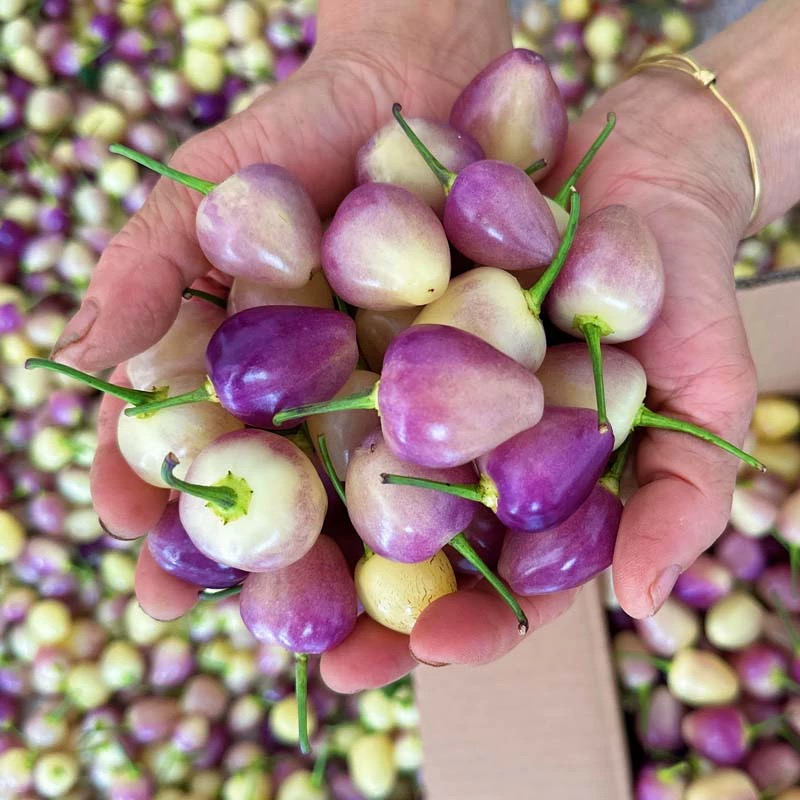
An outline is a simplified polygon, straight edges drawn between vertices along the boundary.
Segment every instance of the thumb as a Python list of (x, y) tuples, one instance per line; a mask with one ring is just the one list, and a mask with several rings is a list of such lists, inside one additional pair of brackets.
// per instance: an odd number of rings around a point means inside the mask
[[(54, 349), (53, 358), (90, 372), (111, 367), (153, 345), (166, 331), (177, 315), (183, 289), (210, 270), (195, 235), (195, 214), (203, 195), (164, 177), (157, 184), (140, 212), (130, 219), (105, 250), (93, 274), (82, 305), (66, 327)], [(356, 86), (345, 94), (348, 107), (372, 110), (373, 114), (348, 113), (330, 101), (335, 96), (325, 71), (308, 64), (291, 79), (266, 93), (250, 108), (218, 126), (192, 138), (176, 151), (170, 166), (216, 183), (246, 165), (269, 161), (285, 167), (300, 180), (323, 215), (331, 210), (352, 183), (354, 155), (374, 121), (375, 101), (365, 96), (366, 88)]]

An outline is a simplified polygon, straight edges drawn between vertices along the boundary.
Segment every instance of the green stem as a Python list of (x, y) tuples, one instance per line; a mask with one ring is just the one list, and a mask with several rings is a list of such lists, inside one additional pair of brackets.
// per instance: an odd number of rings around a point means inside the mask
[(692, 769), (691, 764), (687, 761), (682, 761), (667, 767), (660, 768), (657, 772), (658, 778), (664, 782), (672, 782), (675, 778), (692, 773)]
[(382, 473), (381, 477), (383, 484), (398, 485), (403, 485), (434, 490), (482, 503), (484, 502), (484, 494), (479, 484), (458, 484), (387, 473)]
[(194, 298), (202, 299), (211, 303), (221, 308), (226, 309), (227, 307), (227, 303), (225, 299), (211, 293), (196, 289), (191, 288), (187, 288), (182, 292), (182, 297), (188, 300)]
[(779, 682), (781, 687), (795, 694), (800, 694), (800, 684), (796, 681), (784, 674), (780, 676)]
[(767, 718), (757, 723), (751, 724), (746, 727), (746, 737), (748, 741), (752, 741), (764, 733), (771, 735), (779, 731), (784, 721), (784, 716), (779, 714)]
[(202, 601), (217, 600), (241, 593), (243, 587), (242, 583), (237, 585), (217, 590), (202, 589), (198, 595), (198, 600)]
[(640, 735), (644, 735), (646, 733), (649, 721), (651, 707), (652, 689), (651, 685), (646, 684), (636, 688), (636, 695), (639, 715), (638, 718)]
[(176, 406), (205, 401), (218, 402), (216, 393), (209, 379), (207, 379), (202, 386), (188, 392), (152, 402), (124, 409), (125, 416), (140, 416), (150, 414), (163, 409)]
[(112, 144), (109, 149), (112, 153), (121, 155), (161, 175), (172, 179), (207, 196), (215, 188), (216, 184), (196, 177), (167, 166), (146, 155), (121, 144)]
[(370, 557), (374, 555), (374, 551), (365, 543), (363, 543), (364, 554), (365, 560), (370, 558)]
[(800, 737), (788, 725), (784, 724), (781, 728), (778, 733), (779, 736), (787, 741), (796, 751), (800, 752)]
[(581, 331), (585, 338), (588, 346), (592, 363), (598, 416), (598, 429), (602, 432), (608, 431), (608, 424), (606, 407), (602, 358), (601, 337), (614, 332), (606, 323), (596, 317), (578, 315), (574, 321), (574, 327)]
[(548, 163), (545, 158), (541, 158), (533, 163), (523, 170), (530, 176), (546, 167)]
[(158, 400), (166, 394), (166, 387), (151, 391), (138, 390), (113, 384), (63, 364), (46, 359), (38, 358), (30, 358), (25, 363), (25, 369), (34, 369), (41, 368), (65, 375), (100, 391), (123, 400), (134, 406), (138, 406)]
[(616, 117), (613, 112), (609, 112), (607, 116), (607, 123), (601, 132), (565, 183), (554, 198), (555, 202), (565, 208), (571, 189), (575, 185), (598, 151), (610, 134), (614, 127), (616, 122)]
[(346, 314), (350, 314), (346, 303), (339, 295), (334, 293), (333, 295), (334, 305), (337, 310)]
[(571, 190), (570, 214), (568, 224), (554, 259), (533, 286), (525, 292), (527, 305), (537, 319), (541, 317), (541, 309), (546, 296), (560, 273), (568, 255), (576, 233), (580, 211), (580, 197), (576, 190)]
[(314, 764), (311, 775), (310, 782), (316, 788), (322, 788), (324, 783), (325, 773), (330, 754), (330, 750), (326, 742), (321, 746), (319, 754)]
[(796, 594), (800, 590), (800, 546), (792, 544), (789, 544), (788, 548), (791, 578), (791, 586)]
[(377, 397), (379, 382), (377, 381), (372, 388), (343, 397), (317, 403), (310, 404), (282, 410), (273, 416), (273, 426), (279, 427), (286, 422), (302, 418), (307, 416), (344, 410), (365, 409), (373, 410), (378, 408)]
[(219, 508), (227, 511), (235, 508), (239, 502), (238, 494), (234, 489), (228, 486), (208, 486), (190, 483), (178, 478), (174, 474), (174, 469), (180, 463), (174, 453), (169, 453), (163, 461), (161, 469), (161, 478), (169, 487), (181, 492), (207, 501), (207, 503), (215, 505)]
[(684, 432), (711, 443), (724, 450), (734, 455), (753, 468), (763, 472), (767, 471), (764, 465), (755, 458), (718, 436), (700, 427), (686, 421), (673, 419), (649, 410), (643, 405), (636, 414), (633, 427), (647, 427)]
[(600, 480), (601, 484), (609, 491), (618, 496), (620, 488), (620, 480), (626, 464), (633, 437), (629, 435), (623, 444), (618, 449), (612, 458), (611, 462), (606, 471)]
[(524, 612), (516, 599), (508, 588), (487, 565), (471, 545), (463, 532), (457, 535), (449, 541), (450, 546), (476, 568), (479, 572), (498, 593), (514, 613), (518, 623), (518, 630), (521, 635), (525, 635), (529, 629), (529, 622)]
[(318, 437), (318, 446), (321, 460), (330, 479), (339, 497), (344, 505), (346, 505), (346, 499), (344, 486), (337, 474), (332, 463), (329, 451), (327, 445), (326, 436), (323, 434)]
[(297, 700), (298, 714), (298, 721), (299, 743), (301, 753), (308, 755), (311, 751), (308, 733), (307, 702), (307, 673), (308, 655), (299, 653), (295, 655), (295, 691)]
[(400, 126), (415, 148), (420, 154), (441, 184), (447, 195), (456, 179), (457, 175), (445, 167), (432, 153), (411, 128), (401, 114), (402, 108), (399, 103), (394, 103), (392, 109), (393, 115)]

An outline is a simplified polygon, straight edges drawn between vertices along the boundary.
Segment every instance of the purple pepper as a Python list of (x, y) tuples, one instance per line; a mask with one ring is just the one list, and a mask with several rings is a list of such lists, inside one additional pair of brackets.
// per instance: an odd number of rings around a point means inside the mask
[(200, 587), (219, 589), (230, 587), (242, 582), (248, 574), (244, 571), (223, 565), (208, 558), (199, 551), (188, 536), (180, 521), (177, 500), (169, 503), (155, 527), (150, 531), (146, 539), (147, 546), (156, 563), (166, 572)]
[(402, 459), (425, 466), (444, 467), (465, 464), (539, 422), (542, 412), (542, 391), (540, 383), (527, 369), (476, 337), (455, 328), (437, 325), (420, 325), (405, 330), (393, 340), (386, 352), (378, 393), (378, 404), (384, 437), (392, 451)]
[(60, 535), (63, 531), (64, 521), (69, 509), (65, 500), (58, 494), (54, 492), (44, 492), (30, 500), (27, 506), (27, 515), (31, 525), (41, 532), (52, 535)]
[(536, 425), (514, 436), (478, 459), (479, 470), (495, 484), (497, 496), (497, 515), (508, 527), (518, 531), (543, 531), (561, 523), (576, 511), (592, 492), (602, 473), (613, 447), (613, 434), (609, 427), (603, 432), (598, 430), (596, 413), (588, 409), (548, 407)]
[(253, 307), (229, 317), (212, 336), (206, 352), (206, 362), (209, 375), (222, 405), (232, 414), (247, 424), (262, 427), (273, 427), (272, 417), (281, 409), (329, 399), (343, 385), (356, 365), (358, 357), (354, 323), (346, 314), (330, 309), (284, 306)]
[(116, 37), (120, 30), (121, 24), (119, 20), (114, 14), (108, 13), (94, 15), (89, 22), (86, 31), (88, 37), (95, 41), (105, 44), (110, 42)]
[(46, 206), (39, 210), (38, 221), (40, 229), (44, 232), (49, 233), (66, 233), (69, 229), (71, 221), (68, 213), (63, 209), (57, 206)]
[(694, 563), (687, 568), (679, 577), (674, 588), (674, 594), (677, 598), (693, 608), (700, 610), (707, 610), (731, 590), (733, 583), (733, 577), (729, 570), (713, 557), (707, 554), (701, 554)]
[(4, 219), (0, 224), (0, 253), (4, 255), (10, 255), (14, 257), (19, 257), (23, 251), (28, 241), (29, 236), (25, 229), (15, 221), (10, 219)]
[(71, 10), (71, 4), (70, 0), (45, 0), (42, 6), (42, 12), (44, 16), (50, 19), (59, 20), (66, 18)]
[[(537, 180), (545, 176), (557, 162), (565, 145), (568, 123), (565, 104), (554, 82), (546, 61), (539, 53), (517, 47), (507, 52), (489, 64), (464, 89), (454, 103), (449, 120), (454, 127), (471, 135), (480, 143), (488, 159), (500, 159), (515, 165), (522, 170), (542, 158), (547, 165), (536, 173)], [(493, 261), (481, 261), (481, 263), (505, 266)]]
[(527, 596), (564, 590), (583, 584), (611, 565), (623, 505), (617, 496), (601, 484), (597, 484), (577, 510), (556, 526), (533, 534), (527, 531), (509, 530), (505, 538), (498, 567), (499, 572), (515, 592)]
[(800, 613), (800, 591), (797, 590), (790, 566), (786, 563), (772, 565), (766, 568), (759, 577), (756, 583), (756, 591), (760, 598), (772, 608), (783, 608), (794, 614)]
[(800, 754), (791, 744), (777, 741), (765, 741), (758, 744), (749, 755), (746, 762), (746, 770), (761, 790), (771, 794), (778, 793), (790, 788), (800, 779)]
[(380, 480), (383, 473), (399, 473), (419, 478), (456, 483), (468, 483), (476, 478), (471, 464), (447, 469), (417, 467), (394, 456), (379, 431), (374, 431), (352, 453), (346, 476), (347, 509), (352, 523), (364, 543), (381, 556), (400, 562), (415, 563), (430, 559), (451, 539), (468, 526), (474, 516), (477, 504), (461, 497), (404, 486), (387, 486)]
[(313, 47), (316, 42), (317, 36), (317, 19), (316, 15), (312, 14), (303, 18), (301, 25), (303, 43), (308, 47)]
[(122, 145), (111, 145), (112, 151), (202, 193), (204, 197), (197, 209), (195, 220), (196, 235), (201, 249), (213, 266), (228, 274), (266, 282), (281, 288), (294, 289), (303, 287), (320, 265), (321, 221), (311, 198), (299, 180), (291, 172), (276, 164), (257, 163), (245, 166), (218, 184), (203, 180), (168, 167), (143, 154)]
[(782, 696), (785, 690), (785, 681), (788, 669), (788, 660), (786, 656), (780, 649), (765, 643), (755, 643), (731, 655), (731, 662), (739, 677), (742, 686), (748, 694), (759, 699), (769, 700)]
[(728, 706), (692, 710), (683, 720), (682, 729), (685, 742), (704, 757), (721, 766), (738, 764), (745, 756), (749, 748), (748, 725), (743, 713), (737, 708)]
[(152, 43), (149, 38), (140, 30), (134, 28), (130, 28), (122, 32), (117, 38), (114, 44), (113, 52), (116, 56), (129, 63), (133, 64), (140, 63), (146, 60), (152, 47)]
[[(346, 563), (336, 544), (327, 536), (321, 534), (312, 548), (304, 557), (290, 565), (267, 573), (252, 573), (245, 581), (240, 598), (240, 611), (244, 622), (256, 639), (280, 645), (294, 652), (318, 654), (330, 649), (343, 640), (354, 627), (356, 619), (356, 597), (355, 588)], [(315, 586), (314, 592), (307, 592), (309, 586)]]
[(668, 768), (660, 768), (656, 765), (650, 764), (642, 769), (637, 777), (635, 789), (635, 800), (684, 800), (686, 781), (680, 773), (670, 773)]
[(637, 716), (637, 733), (639, 740), (646, 749), (662, 752), (678, 752), (685, 746), (681, 731), (681, 724), (684, 717), (684, 707), (669, 691), (668, 687), (661, 685), (654, 688), (647, 704), (640, 707)]
[(222, 93), (201, 93), (195, 95), (191, 107), (191, 113), (197, 123), (203, 126), (211, 126), (222, 120), (226, 116), (228, 98)]
[(547, 265), (552, 261), (559, 243), (558, 231), (552, 214), (546, 201), (524, 170), (506, 162), (486, 159), (474, 162), (463, 169), (453, 183), (445, 203), (443, 222), (449, 239), (460, 252), (480, 264), (489, 264), (510, 270), (521, 270)]
[(16, 304), (11, 302), (0, 305), (0, 336), (18, 331), (23, 327), (25, 319), (22, 313)]
[(583, 25), (581, 22), (561, 21), (556, 27), (553, 33), (551, 43), (555, 51), (562, 55), (571, 55), (583, 50)]
[(297, 51), (291, 51), (280, 54), (276, 60), (274, 70), (274, 78), (279, 82), (287, 79), (302, 66), (305, 60), (305, 56)]

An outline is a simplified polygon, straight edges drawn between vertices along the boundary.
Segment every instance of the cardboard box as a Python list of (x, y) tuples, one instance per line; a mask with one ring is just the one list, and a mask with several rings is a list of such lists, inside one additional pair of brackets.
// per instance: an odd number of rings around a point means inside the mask
[[(571, 610), (553, 624), (541, 630), (500, 662), (480, 667), (419, 668), (415, 674), (425, 758), (424, 776), (429, 800), (627, 800), (632, 797), (627, 748), (609, 651), (607, 630), (598, 585), (585, 586)], [(740, 282), (737, 293), (762, 391), (800, 392), (800, 268)]]

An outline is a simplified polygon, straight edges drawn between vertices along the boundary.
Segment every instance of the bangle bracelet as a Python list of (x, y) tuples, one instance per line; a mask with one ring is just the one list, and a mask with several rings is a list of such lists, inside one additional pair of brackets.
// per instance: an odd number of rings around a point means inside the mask
[(631, 74), (635, 74), (649, 68), (659, 68), (675, 70), (688, 75), (697, 81), (711, 92), (716, 99), (725, 107), (737, 125), (744, 139), (749, 159), (754, 191), (754, 200), (749, 222), (754, 220), (759, 210), (761, 195), (761, 180), (757, 153), (754, 142), (745, 122), (716, 86), (716, 74), (710, 70), (700, 67), (693, 59), (686, 55), (669, 53), (655, 55), (641, 60), (631, 69)]

